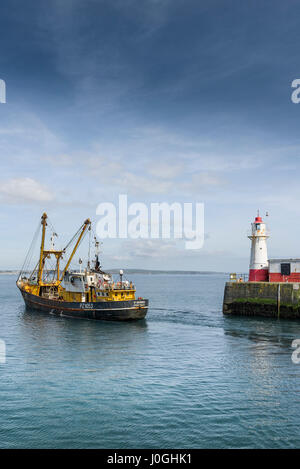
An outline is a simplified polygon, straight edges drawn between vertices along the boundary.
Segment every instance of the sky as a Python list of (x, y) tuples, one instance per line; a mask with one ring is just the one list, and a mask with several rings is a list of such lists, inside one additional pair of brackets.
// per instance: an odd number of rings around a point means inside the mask
[(184, 0), (26, 0), (11, 0), (0, 5), (0, 78), (6, 82), (6, 103), (0, 103), (0, 269), (17, 269), (21, 266), (42, 213), (46, 211), (60, 236), (58, 243), (64, 244), (88, 216), (97, 223), (96, 207), (102, 202), (118, 203), (119, 194), (127, 194), (129, 202), (205, 203), (205, 240), (202, 249), (186, 251), (184, 240), (122, 239), (103, 239), (101, 258), (104, 268), (128, 268), (231, 271), (244, 272), (248, 270), (250, 247), (247, 231), (259, 208), (262, 215), (269, 211), (268, 222), (271, 234), (268, 244), (270, 257), (300, 257), (299, 235), (300, 231), (300, 105), (292, 102), (292, 81), (300, 77), (300, 3), (296, 1)]

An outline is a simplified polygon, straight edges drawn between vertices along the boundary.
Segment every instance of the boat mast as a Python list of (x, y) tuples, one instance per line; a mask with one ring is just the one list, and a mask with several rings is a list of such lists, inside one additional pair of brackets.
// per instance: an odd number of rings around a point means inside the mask
[(94, 237), (95, 245), (95, 263), (94, 267), (96, 271), (99, 271), (101, 266), (100, 264), (99, 257), (99, 249), (100, 243), (97, 239), (95, 235)]
[(91, 222), (90, 219), (87, 219), (84, 223), (82, 227), (82, 229), (74, 248), (64, 269), (60, 280), (62, 283), (62, 281), (69, 266), (75, 253), (84, 234), (88, 226), (90, 226)]
[(42, 278), (43, 269), (44, 253), (45, 235), (47, 223), (46, 221), (47, 219), (47, 214), (45, 213), (44, 212), (41, 218), (42, 230), (42, 235), (40, 253), (39, 265), (38, 276), (38, 285), (40, 285)]

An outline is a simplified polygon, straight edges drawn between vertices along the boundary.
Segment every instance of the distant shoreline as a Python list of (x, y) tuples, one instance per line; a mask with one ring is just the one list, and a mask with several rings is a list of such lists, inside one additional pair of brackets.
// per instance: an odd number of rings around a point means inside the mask
[[(163, 274), (172, 274), (176, 275), (180, 274), (189, 275), (201, 275), (208, 274), (206, 275), (220, 274), (227, 275), (227, 272), (211, 271), (205, 271), (173, 270), (169, 270), (135, 269), (124, 269), (124, 274), (144, 274), (148, 275)], [(17, 275), (20, 271), (10, 270), (0, 270), (0, 275)], [(119, 274), (119, 269), (103, 269), (106, 271), (113, 274)]]
[[(143, 274), (185, 274), (191, 275), (216, 274), (227, 274), (226, 272), (210, 271), (204, 271), (174, 270), (168, 270), (136, 269), (124, 269), (124, 272), (130, 274), (134, 274), (138, 273)], [(113, 274), (117, 274), (119, 273), (119, 269), (108, 269), (108, 272), (115, 273)]]

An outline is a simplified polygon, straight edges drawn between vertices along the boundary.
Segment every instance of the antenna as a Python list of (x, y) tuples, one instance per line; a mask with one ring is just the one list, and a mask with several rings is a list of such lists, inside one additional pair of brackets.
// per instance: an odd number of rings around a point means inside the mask
[(94, 237), (95, 247), (96, 255), (100, 254), (99, 253), (99, 249), (100, 243), (97, 239), (95, 235)]
[(96, 236), (94, 236), (95, 250), (95, 262), (94, 260), (95, 266), (95, 270), (98, 271), (101, 267), (101, 265), (99, 259), (100, 245), (103, 244), (99, 241), (98, 241)]

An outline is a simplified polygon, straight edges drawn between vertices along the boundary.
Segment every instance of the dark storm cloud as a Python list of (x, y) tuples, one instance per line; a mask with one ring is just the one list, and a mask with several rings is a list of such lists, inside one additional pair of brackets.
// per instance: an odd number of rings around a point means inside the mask
[(246, 114), (259, 112), (270, 115), (282, 105), (285, 109), (289, 104), (291, 79), (297, 77), (299, 65), (299, 20), (300, 6), (298, 2), (260, 1), (247, 2), (233, 1), (125, 1), (69, 1), (59, 2), (31, 1), (23, 2), (14, 0), (1, 8), (0, 29), (0, 53), (3, 76), (10, 84), (11, 97), (22, 95), (31, 99), (43, 92), (56, 101), (71, 101), (78, 86), (85, 93), (100, 91), (117, 94), (118, 104), (153, 116), (159, 113), (160, 118), (179, 118), (182, 113), (194, 119), (200, 107), (209, 114), (223, 111), (230, 105), (231, 111)]

